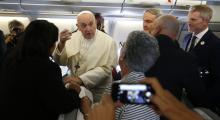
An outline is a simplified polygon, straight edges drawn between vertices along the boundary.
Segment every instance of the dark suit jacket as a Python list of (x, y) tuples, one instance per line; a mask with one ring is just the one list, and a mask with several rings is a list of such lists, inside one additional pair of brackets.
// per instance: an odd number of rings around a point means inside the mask
[[(207, 93), (209, 99), (209, 103), (211, 106), (211, 108), (218, 106), (219, 109), (220, 107), (220, 64), (220, 39), (218, 38), (209, 30), (201, 39), (197, 45), (192, 49), (191, 54), (196, 56), (196, 59), (199, 65), (200, 75), (202, 80), (205, 81), (208, 90)], [(188, 34), (185, 38), (185, 42), (187, 39), (187, 43), (186, 48), (188, 45), (192, 34)], [(218, 111), (219, 112), (220, 114), (220, 111)]]
[(203, 106), (205, 103), (203, 97), (205, 90), (204, 84), (203, 82), (199, 80), (197, 65), (193, 57), (189, 54), (185, 52), (174, 43), (168, 36), (162, 35), (160, 35), (156, 36), (159, 44), (160, 53), (160, 57), (155, 64), (150, 70), (150, 71), (145, 74), (148, 76), (152, 76), (157, 77), (164, 88), (169, 90), (175, 96), (180, 99), (180, 98), (182, 94), (182, 89), (185, 88), (187, 93), (187, 96), (192, 103), (197, 106)]
[(78, 108), (80, 104), (80, 100), (77, 93), (73, 91), (67, 91), (62, 81), (61, 71), (58, 65), (47, 58), (30, 58), (32, 59), (25, 60), (21, 62), (17, 63), (15, 68), (10, 70), (10, 72), (3, 71), (0, 88), (1, 92), (0, 109), (2, 115), (0, 116), (6, 120), (20, 119), (23, 120), (57, 120), (59, 114), (69, 112), (75, 108)]

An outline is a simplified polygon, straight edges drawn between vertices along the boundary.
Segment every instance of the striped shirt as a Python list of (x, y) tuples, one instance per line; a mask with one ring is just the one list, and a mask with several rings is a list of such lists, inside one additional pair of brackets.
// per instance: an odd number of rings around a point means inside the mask
[[(147, 105), (139, 105), (129, 104), (125, 104), (120, 107), (117, 108), (115, 112), (115, 120), (160, 120), (160, 116), (150, 107)], [(137, 83), (139, 81), (144, 79), (145, 77), (143, 73), (139, 72), (132, 72), (125, 76), (124, 76), (120, 82), (127, 83)], [(111, 89), (110, 85), (107, 89), (107, 92), (110, 93)]]

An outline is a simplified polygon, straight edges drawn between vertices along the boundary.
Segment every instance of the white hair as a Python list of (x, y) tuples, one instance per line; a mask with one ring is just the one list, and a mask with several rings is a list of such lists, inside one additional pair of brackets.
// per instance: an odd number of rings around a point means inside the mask
[(94, 14), (90, 11), (81, 11), (77, 16), (76, 18), (79, 19), (77, 18), (83, 14), (90, 14), (94, 16)]

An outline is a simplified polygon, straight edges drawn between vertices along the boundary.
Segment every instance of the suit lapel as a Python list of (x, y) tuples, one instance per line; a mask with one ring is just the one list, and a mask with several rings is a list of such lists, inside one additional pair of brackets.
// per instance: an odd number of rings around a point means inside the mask
[(207, 31), (204, 35), (199, 41), (193, 49), (195, 49), (199, 48), (207, 43), (208, 38), (209, 40), (210, 32), (212, 31), (209, 31), (211, 30)]
[(185, 48), (184, 46), (186, 52), (189, 45), (192, 35), (192, 33), (189, 34), (187, 34), (184, 38), (184, 42), (185, 46), (184, 44)]

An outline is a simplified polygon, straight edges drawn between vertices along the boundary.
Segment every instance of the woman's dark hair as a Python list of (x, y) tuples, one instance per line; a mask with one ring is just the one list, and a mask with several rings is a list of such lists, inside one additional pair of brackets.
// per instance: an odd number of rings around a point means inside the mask
[(58, 29), (54, 24), (49, 22), (45, 20), (34, 20), (36, 21), (32, 21), (27, 27), (25, 31), (21, 40), (21, 43), (19, 43), (18, 47), (21, 47), (21, 57), (23, 58), (32, 57), (30, 56), (44, 57), (48, 57), (50, 54), (50, 49), (55, 43), (58, 39)]
[(2, 30), (0, 30), (0, 39), (4, 40), (2, 39), (4, 39), (4, 34)]
[(104, 26), (104, 19), (101, 15), (100, 13), (95, 13), (95, 17), (97, 26), (97, 29), (105, 33)]
[(34, 20), (28, 25), (21, 37), (17, 45), (6, 57), (4, 61), (4, 66), (7, 66), (8, 69), (10, 69), (10, 67), (16, 66), (16, 63), (23, 61), (30, 58), (45, 58), (49, 59), (51, 49), (58, 39), (58, 29), (54, 24), (49, 22), (45, 20)]
[(4, 39), (4, 34), (2, 30), (0, 30), (0, 65), (2, 60), (3, 59), (6, 48), (5, 42)]

